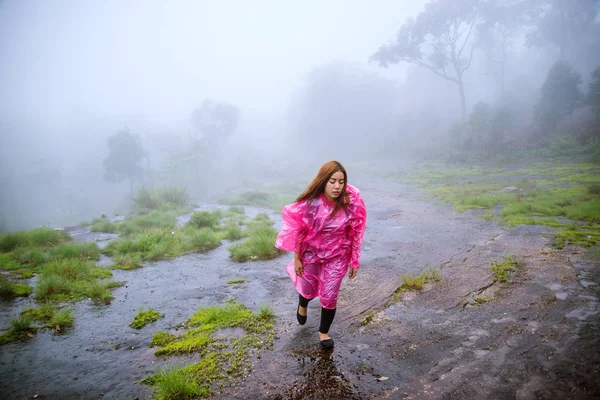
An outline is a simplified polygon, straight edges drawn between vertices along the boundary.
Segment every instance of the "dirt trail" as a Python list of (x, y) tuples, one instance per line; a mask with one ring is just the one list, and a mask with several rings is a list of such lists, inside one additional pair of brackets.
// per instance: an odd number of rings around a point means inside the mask
[[(345, 281), (332, 332), (337, 344), (333, 352), (319, 349), (317, 338), (319, 311), (317, 301), (309, 305), (309, 322), (301, 328), (294, 320), (295, 297), (286, 293), (281, 309), (282, 328), (274, 352), (264, 352), (250, 376), (221, 393), (218, 398), (325, 399), (409, 398), (414, 399), (475, 398), (514, 399), (600, 398), (600, 324), (598, 300), (600, 273), (598, 264), (586, 261), (578, 248), (556, 251), (549, 247), (551, 229), (529, 225), (507, 231), (470, 213), (457, 214), (447, 205), (434, 205), (432, 200), (423, 200), (413, 187), (372, 180), (359, 182), (369, 210), (368, 231), (365, 238), (361, 269), (356, 281)], [(427, 284), (420, 293), (407, 293), (402, 301), (385, 308), (395, 288), (401, 285), (401, 273), (416, 273), (426, 265), (441, 268), (442, 282)], [(493, 283), (490, 263), (507, 254), (517, 254), (522, 266), (506, 284)], [(488, 303), (472, 305), (474, 297), (493, 298)], [(375, 310), (374, 321), (364, 326), (359, 324)]]

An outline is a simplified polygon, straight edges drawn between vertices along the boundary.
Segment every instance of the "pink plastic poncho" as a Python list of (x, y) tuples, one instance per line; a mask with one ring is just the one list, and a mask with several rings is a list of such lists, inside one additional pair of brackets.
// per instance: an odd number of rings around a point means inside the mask
[(366, 224), (366, 207), (359, 190), (348, 184), (346, 190), (349, 195), (349, 204), (346, 209), (340, 208), (334, 217), (330, 218), (335, 205), (327, 200), (324, 194), (314, 200), (305, 200), (284, 206), (282, 213), (283, 225), (276, 242), (276, 247), (285, 251), (299, 253), (304, 271), (302, 276), (295, 275), (294, 260), (289, 263), (286, 270), (298, 292), (305, 298), (310, 299), (320, 296), (322, 307), (328, 309), (335, 309), (342, 281), (349, 267), (358, 269), (362, 241)]

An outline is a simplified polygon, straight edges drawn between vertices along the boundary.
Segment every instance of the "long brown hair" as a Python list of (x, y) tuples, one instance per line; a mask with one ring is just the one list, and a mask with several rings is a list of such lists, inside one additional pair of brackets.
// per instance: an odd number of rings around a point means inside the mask
[(338, 197), (334, 199), (335, 207), (332, 216), (336, 214), (339, 209), (343, 207), (346, 208), (349, 202), (348, 195), (346, 191), (347, 183), (347, 173), (343, 165), (337, 161), (330, 161), (321, 166), (316, 176), (302, 194), (297, 198), (297, 202), (304, 200), (310, 200), (318, 198), (325, 190), (326, 184), (334, 173), (341, 171), (344, 175), (344, 185)]

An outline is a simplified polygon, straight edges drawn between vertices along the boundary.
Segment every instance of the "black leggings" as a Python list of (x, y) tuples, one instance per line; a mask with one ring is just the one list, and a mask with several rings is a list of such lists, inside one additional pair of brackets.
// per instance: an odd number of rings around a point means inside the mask
[[(335, 316), (336, 309), (326, 309), (321, 307), (321, 321), (319, 331), (321, 333), (328, 333), (331, 325)], [(311, 299), (306, 299), (299, 293), (299, 305), (304, 308), (306, 308)]]

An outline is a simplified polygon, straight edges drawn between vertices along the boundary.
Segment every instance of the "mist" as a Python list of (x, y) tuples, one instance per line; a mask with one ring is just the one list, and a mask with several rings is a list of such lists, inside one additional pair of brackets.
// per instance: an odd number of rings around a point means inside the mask
[[(0, 231), (11, 231), (42, 226), (68, 226), (100, 216), (130, 213), (132, 189), (176, 184), (187, 187), (196, 202), (207, 201), (236, 190), (291, 177), (333, 158), (348, 163), (385, 159), (423, 158), (441, 159), (449, 153), (495, 151), (546, 143), (551, 135), (542, 135), (534, 116), (542, 85), (556, 60), (564, 60), (581, 78), (580, 89), (586, 91), (594, 70), (600, 66), (600, 22), (597, 2), (583, 0), (573, 3), (579, 20), (565, 23), (566, 36), (557, 41), (547, 30), (554, 12), (567, 5), (560, 1), (469, 1), (475, 7), (489, 4), (509, 10), (509, 17), (495, 20), (481, 10), (471, 36), (463, 38), (470, 60), (460, 79), (466, 100), (461, 101), (455, 82), (440, 76), (452, 72), (449, 63), (434, 59), (431, 46), (421, 48), (428, 55), (416, 63), (398, 55), (401, 28), (428, 10), (426, 1), (380, 1), (376, 6), (360, 1), (259, 2), (63, 1), (15, 1), (0, 2), (0, 50), (4, 61), (0, 67), (1, 195)], [(135, 177), (107, 179), (105, 160), (109, 157), (108, 137), (126, 131), (137, 137), (143, 150)], [(486, 109), (491, 116), (503, 111), (511, 123), (502, 124), (501, 140), (472, 139), (468, 122), (473, 111)], [(582, 104), (559, 121), (563, 134), (568, 126), (598, 126), (591, 106)], [(442, 12), (439, 27), (445, 26)]]

